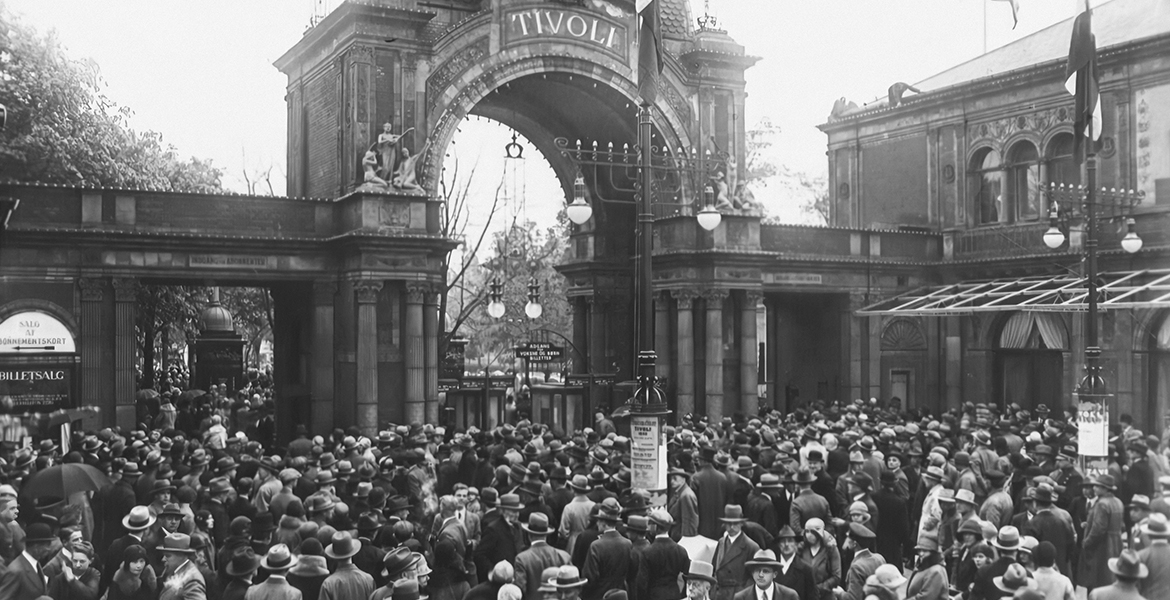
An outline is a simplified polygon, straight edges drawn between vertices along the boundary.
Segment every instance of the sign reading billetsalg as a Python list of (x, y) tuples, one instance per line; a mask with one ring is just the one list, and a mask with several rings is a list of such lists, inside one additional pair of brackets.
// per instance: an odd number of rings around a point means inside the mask
[(35, 411), (47, 412), (70, 406), (73, 371), (73, 365), (30, 365), (22, 367), (0, 367), (0, 410), (17, 413)]

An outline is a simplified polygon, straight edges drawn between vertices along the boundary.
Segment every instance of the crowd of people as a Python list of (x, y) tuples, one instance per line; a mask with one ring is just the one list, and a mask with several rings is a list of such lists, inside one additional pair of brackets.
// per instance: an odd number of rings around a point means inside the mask
[[(278, 447), (259, 425), (268, 414), (263, 405), (242, 409), (215, 386), (188, 406), (192, 419), (156, 419), (129, 432), (115, 428), (75, 433), (65, 449), (49, 438), (5, 455), (0, 490), (0, 600), (422, 600), (998, 600), (1073, 600), (1080, 585), (1092, 600), (1170, 599), (1170, 469), (1165, 438), (1144, 435), (1125, 417), (1115, 426), (1108, 466), (1088, 476), (1080, 472), (1075, 415), (967, 404), (940, 415), (873, 402), (814, 404), (795, 410), (713, 421), (688, 414), (667, 427), (667, 491), (632, 489), (631, 442), (602, 411), (592, 427), (568, 433), (524, 418), (487, 429), (390, 424), (368, 437), (355, 428), (315, 435), (299, 424), (294, 439)], [(59, 498), (25, 493), (39, 473), (60, 463), (90, 465), (109, 477), (99, 488)]]

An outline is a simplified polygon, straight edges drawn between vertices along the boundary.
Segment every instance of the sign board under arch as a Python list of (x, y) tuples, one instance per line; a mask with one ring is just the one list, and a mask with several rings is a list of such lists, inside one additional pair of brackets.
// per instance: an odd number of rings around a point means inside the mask
[(53, 316), (41, 311), (23, 311), (12, 315), (0, 322), (0, 354), (9, 355), (22, 355), (76, 353), (76, 347), (73, 335), (65, 324)]

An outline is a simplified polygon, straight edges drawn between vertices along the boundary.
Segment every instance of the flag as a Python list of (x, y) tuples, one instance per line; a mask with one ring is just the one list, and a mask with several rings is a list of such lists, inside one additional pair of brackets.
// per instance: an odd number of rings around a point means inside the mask
[(1082, 146), (1082, 136), (1091, 136), (1093, 141), (1099, 140), (1102, 132), (1102, 119), (1099, 98), (1095, 40), (1091, 25), (1091, 11), (1086, 0), (1085, 11), (1078, 15), (1074, 22), (1066, 73), (1065, 88), (1075, 97), (1074, 112), (1074, 155), (1078, 163), (1083, 159)]
[(663, 67), (662, 39), (659, 21), (658, 0), (636, 0), (637, 14), (641, 21), (639, 35), (638, 89), (644, 105), (654, 104), (657, 95), (658, 79)]
[(1005, 1), (1010, 3), (1012, 11), (1013, 17), (1013, 31), (1018, 24), (1018, 13), (1019, 7), (1018, 0), (993, 0), (996, 1)]

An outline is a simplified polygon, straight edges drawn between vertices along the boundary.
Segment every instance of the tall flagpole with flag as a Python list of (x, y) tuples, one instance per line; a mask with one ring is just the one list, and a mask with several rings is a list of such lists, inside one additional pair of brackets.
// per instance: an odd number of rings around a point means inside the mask
[[(1083, 160), (1085, 167), (1085, 193), (1084, 200), (1086, 228), (1084, 241), (1085, 261), (1085, 275), (1088, 306), (1085, 324), (1085, 374), (1076, 391), (1081, 405), (1077, 408), (1087, 414), (1093, 412), (1104, 413), (1107, 422), (1107, 392), (1100, 365), (1101, 351), (1098, 338), (1097, 257), (1096, 155), (1095, 142), (1101, 137), (1102, 125), (1095, 41), (1091, 24), (1091, 11), (1088, 0), (1085, 0), (1085, 9), (1074, 21), (1066, 73), (1066, 89), (1074, 95), (1074, 155), (1079, 164)], [(1086, 451), (1081, 454), (1099, 463), (1103, 457), (1088, 455), (1093, 451)]]
[(658, 0), (636, 0), (637, 15), (640, 21), (639, 36), (638, 86), (643, 105), (649, 105), (655, 102), (657, 94), (657, 82), (663, 66), (662, 38), (660, 29)]
[(1094, 143), (1101, 137), (1102, 119), (1099, 98), (1099, 76), (1097, 68), (1095, 37), (1092, 31), (1091, 20), (1091, 10), (1087, 0), (1085, 0), (1085, 9), (1074, 21), (1069, 54), (1065, 75), (1065, 88), (1075, 97), (1074, 114), (1075, 152), (1076, 160), (1080, 163), (1084, 158), (1096, 154), (1091, 144), (1082, 152), (1083, 137), (1089, 137)]
[(652, 243), (653, 145), (652, 106), (657, 99), (658, 81), (663, 68), (663, 52), (659, 16), (659, 0), (636, 0), (637, 17), (639, 21), (639, 45), (637, 74), (640, 99), (638, 130), (638, 143), (640, 151), (639, 198), (637, 223), (638, 251), (635, 272), (635, 293), (636, 345), (639, 355), (632, 372), (653, 377), (655, 367), (653, 327), (654, 313), (652, 291)]

